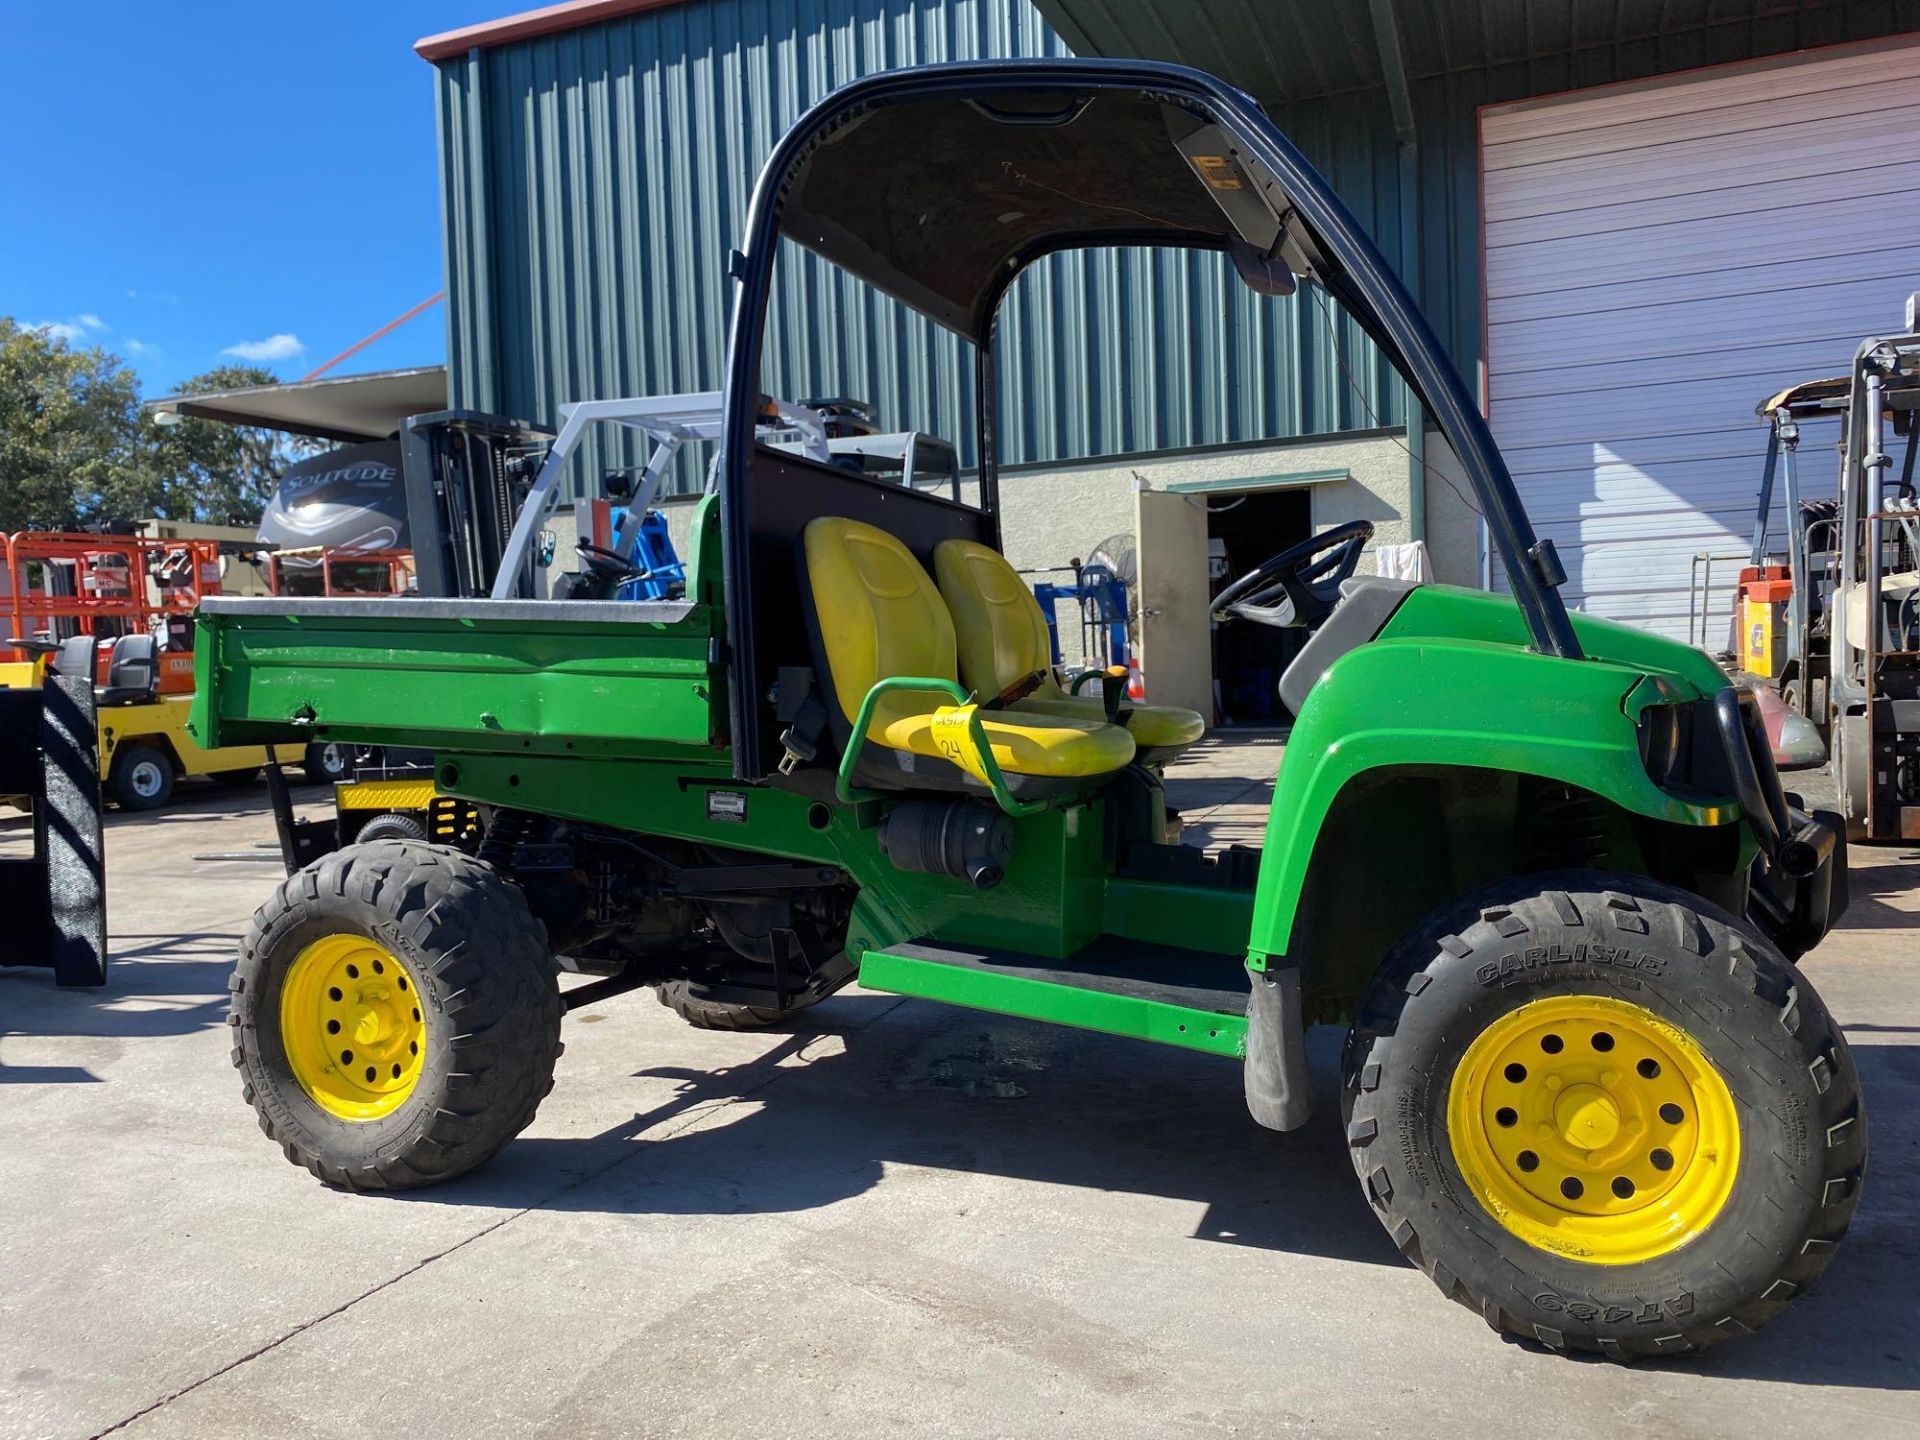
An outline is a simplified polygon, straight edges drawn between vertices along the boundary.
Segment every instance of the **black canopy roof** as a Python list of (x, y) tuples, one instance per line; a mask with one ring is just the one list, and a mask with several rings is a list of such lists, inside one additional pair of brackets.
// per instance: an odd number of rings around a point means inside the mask
[(821, 137), (792, 167), (781, 211), (782, 233), (953, 330), (979, 341), (1006, 284), (1025, 265), (1047, 251), (1093, 245), (1145, 244), (1226, 248), (1235, 242), (1260, 255), (1277, 249), (1299, 271), (1308, 261), (1280, 243), (1289, 205), (1276, 180), (1195, 106), (1148, 90), (1108, 88), (996, 91), (984, 84), (977, 95), (958, 92), (864, 106)]

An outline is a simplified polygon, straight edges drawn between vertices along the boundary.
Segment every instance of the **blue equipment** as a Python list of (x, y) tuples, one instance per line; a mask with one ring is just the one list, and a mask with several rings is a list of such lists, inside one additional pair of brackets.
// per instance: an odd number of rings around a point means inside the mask
[(1106, 632), (1107, 664), (1127, 665), (1127, 609), (1125, 584), (1106, 565), (1094, 563), (1083, 565), (1073, 562), (1074, 583), (1035, 582), (1033, 589), (1048, 628), (1053, 665), (1064, 664), (1056, 611), (1056, 603), (1062, 599), (1077, 601), (1081, 609), (1083, 657), (1090, 659), (1099, 653), (1102, 629)]
[(675, 550), (665, 518), (658, 511), (646, 510), (637, 524), (632, 523), (634, 506), (616, 512), (612, 550), (624, 556), (642, 573), (621, 583), (615, 592), (618, 600), (658, 600), (676, 597), (684, 592), (686, 576), (684, 567)]

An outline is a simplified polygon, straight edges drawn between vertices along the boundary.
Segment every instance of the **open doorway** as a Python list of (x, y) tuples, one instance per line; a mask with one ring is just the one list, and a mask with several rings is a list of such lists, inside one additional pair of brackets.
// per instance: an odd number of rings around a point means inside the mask
[[(1303, 646), (1307, 633), (1240, 621), (1212, 626), (1213, 697), (1218, 725), (1229, 727), (1268, 727), (1290, 723), (1292, 718), (1278, 697), (1279, 674)], [(1280, 552), (1313, 534), (1311, 494), (1301, 488), (1209, 497), (1207, 519), (1210, 596)]]

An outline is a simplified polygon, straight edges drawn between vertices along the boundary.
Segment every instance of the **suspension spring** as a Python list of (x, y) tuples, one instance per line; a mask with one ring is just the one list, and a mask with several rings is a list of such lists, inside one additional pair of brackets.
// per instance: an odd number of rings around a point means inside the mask
[(477, 858), (503, 874), (512, 874), (514, 850), (527, 833), (531, 817), (525, 812), (502, 809), (496, 811), (477, 852)]

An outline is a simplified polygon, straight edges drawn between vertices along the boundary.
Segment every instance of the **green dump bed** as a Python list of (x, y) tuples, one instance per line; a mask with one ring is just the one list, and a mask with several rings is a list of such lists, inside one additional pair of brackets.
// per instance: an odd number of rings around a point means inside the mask
[(461, 599), (224, 597), (205, 600), (197, 613), (195, 734), (204, 744), (303, 743), (319, 740), (420, 747), (445, 751), (652, 757), (720, 744), (726, 716), (711, 610), (696, 603)]

